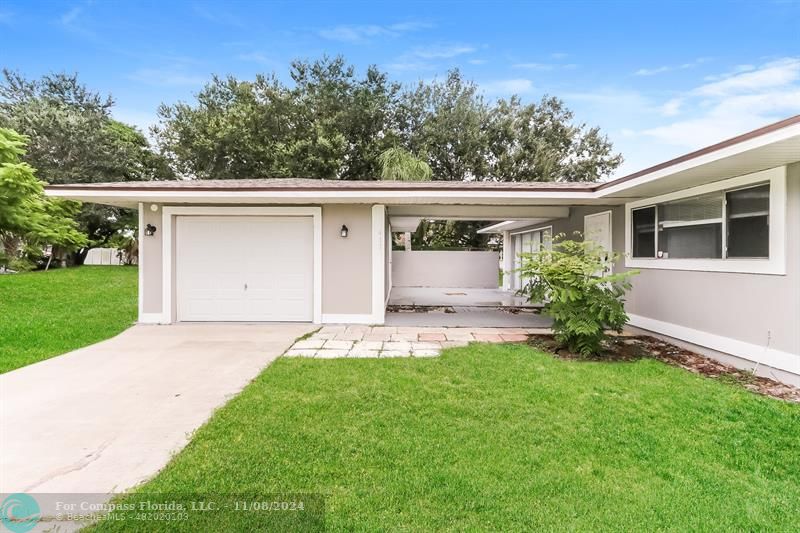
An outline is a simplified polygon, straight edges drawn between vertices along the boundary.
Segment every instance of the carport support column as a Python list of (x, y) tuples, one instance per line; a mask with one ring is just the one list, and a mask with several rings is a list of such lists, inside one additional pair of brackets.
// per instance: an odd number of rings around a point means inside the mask
[(385, 319), (385, 290), (386, 262), (386, 239), (385, 235), (386, 219), (386, 209), (384, 205), (373, 205), (372, 210), (372, 304), (372, 322), (375, 324), (383, 324)]
[(513, 238), (509, 231), (502, 231), (503, 243), (503, 281), (502, 286), (503, 290), (509, 291), (513, 289), (512, 284), (513, 276), (512, 272), (514, 268), (514, 252), (512, 240)]

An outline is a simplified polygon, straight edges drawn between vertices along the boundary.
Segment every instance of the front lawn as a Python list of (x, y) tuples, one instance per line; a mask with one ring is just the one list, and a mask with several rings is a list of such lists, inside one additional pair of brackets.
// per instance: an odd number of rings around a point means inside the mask
[(137, 304), (137, 268), (131, 267), (87, 266), (76, 268), (0, 276), (0, 374), (113, 336), (130, 326), (136, 320)]
[[(561, 361), (522, 345), (472, 344), (430, 359), (279, 359), (199, 430), (187, 447), (157, 477), (121, 501), (132, 503), (168, 493), (189, 500), (198, 492), (212, 498), (234, 495), (268, 499), (271, 493), (320, 493), (325, 496), (325, 524), (329, 530), (619, 530), (798, 530), (800, 526), (800, 406), (758, 396), (734, 385), (713, 381), (652, 360), (619, 363)], [(253, 531), (259, 512), (192, 512), (190, 522), (102, 522), (98, 529)]]

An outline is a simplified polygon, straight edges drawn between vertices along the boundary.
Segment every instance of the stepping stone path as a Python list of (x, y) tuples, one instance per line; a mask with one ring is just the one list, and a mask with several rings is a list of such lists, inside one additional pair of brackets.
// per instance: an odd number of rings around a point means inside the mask
[(494, 343), (515, 342), (525, 342), (529, 335), (551, 333), (548, 328), (455, 328), (433, 327), (401, 327), (350, 325), (323, 326), (308, 338), (296, 342), (284, 355), (290, 357), (345, 358), (432, 357), (438, 356), (443, 348), (465, 346), (471, 342), (490, 342)]

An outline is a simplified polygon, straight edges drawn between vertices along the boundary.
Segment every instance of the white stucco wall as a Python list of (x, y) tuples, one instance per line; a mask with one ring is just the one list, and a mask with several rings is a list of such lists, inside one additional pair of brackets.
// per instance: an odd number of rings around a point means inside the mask
[(392, 251), (392, 277), (393, 287), (449, 287), (472, 288), (498, 288), (499, 253), (492, 251)]

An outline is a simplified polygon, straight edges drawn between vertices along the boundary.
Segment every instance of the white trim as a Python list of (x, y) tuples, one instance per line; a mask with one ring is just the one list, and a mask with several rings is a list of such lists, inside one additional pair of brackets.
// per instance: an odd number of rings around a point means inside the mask
[(521, 231), (511, 232), (510, 231), (510, 235), (514, 236), (527, 233), (531, 233), (539, 231), (543, 231), (547, 229), (550, 229), (551, 233), (551, 237), (552, 235), (553, 225), (551, 224), (549, 225), (542, 226), (532, 229), (526, 229)]
[(138, 323), (143, 324), (160, 324), (164, 323), (164, 318), (162, 313), (140, 313)]
[[(625, 266), (629, 268), (679, 270), (786, 275), (786, 261), (787, 235), (786, 231), (787, 199), (786, 189), (787, 175), (786, 166), (775, 168), (654, 197), (628, 203), (625, 207)], [(721, 259), (678, 259), (636, 258), (632, 257), (632, 210), (679, 199), (714, 192), (731, 190), (760, 183), (770, 182), (769, 247), (770, 259), (725, 258)]]
[(144, 222), (144, 204), (140, 202), (138, 205), (138, 228), (137, 232), (138, 246), (137, 269), (138, 279), (138, 321), (143, 323), (144, 311), (143, 313), (144, 275), (144, 265), (143, 242), (144, 232), (143, 228)]
[(342, 203), (342, 200), (351, 200), (355, 203), (370, 203), (390, 201), (394, 204), (468, 204), (474, 199), (476, 205), (484, 205), (484, 200), (494, 200), (501, 205), (527, 205), (526, 200), (591, 200), (597, 198), (597, 193), (590, 191), (540, 191), (510, 190), (505, 191), (479, 190), (456, 191), (450, 190), (370, 190), (360, 191), (337, 190), (327, 191), (298, 189), (289, 191), (261, 190), (239, 191), (224, 190), (214, 191), (193, 191), (187, 187), (185, 191), (167, 190), (138, 190), (46, 189), (46, 195), (67, 198), (85, 199), (90, 202), (92, 198), (109, 199), (119, 198), (131, 202), (176, 203), (191, 202), (215, 203), (235, 200), (259, 203), (288, 201), (292, 203)]
[(244, 215), (271, 216), (291, 216), (312, 217), (314, 238), (313, 293), (313, 323), (322, 323), (321, 305), (322, 285), (322, 238), (321, 221), (322, 209), (318, 207), (250, 207), (194, 206), (163, 206), (162, 211), (162, 307), (162, 323), (173, 323), (174, 309), (172, 294), (172, 274), (173, 268), (172, 245), (172, 235), (173, 217), (178, 216), (240, 216)]
[(485, 227), (478, 230), (477, 233), (496, 233), (499, 229), (508, 225), (513, 224), (517, 221), (513, 220), (504, 220), (506, 221), (499, 222)]
[(377, 321), (376, 323), (374, 314), (323, 314), (321, 322), (325, 324), (364, 324), (368, 325), (379, 324)]
[(514, 258), (512, 236), (509, 231), (503, 231), (503, 260), (502, 281), (503, 279), (502, 289), (506, 291), (512, 290), (514, 272)]
[(386, 243), (385, 233), (386, 223), (386, 209), (384, 205), (372, 205), (372, 220), (371, 224), (372, 228), (372, 303), (371, 307), (372, 313), (372, 323), (379, 324), (383, 324), (385, 319), (385, 283), (386, 255), (385, 251)]
[(730, 338), (674, 324), (632, 314), (628, 314), (630, 325), (672, 337), (744, 359), (766, 365), (795, 374), (800, 374), (800, 356), (765, 346), (761, 346)]

